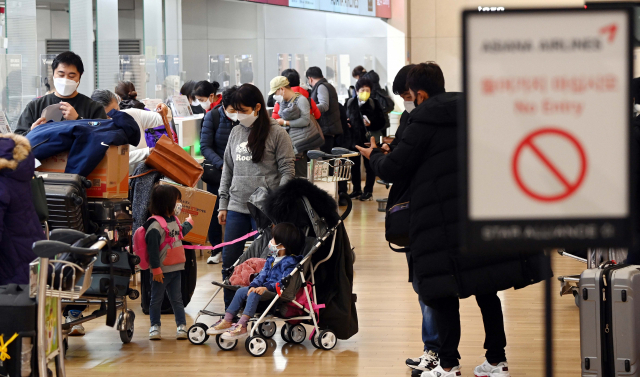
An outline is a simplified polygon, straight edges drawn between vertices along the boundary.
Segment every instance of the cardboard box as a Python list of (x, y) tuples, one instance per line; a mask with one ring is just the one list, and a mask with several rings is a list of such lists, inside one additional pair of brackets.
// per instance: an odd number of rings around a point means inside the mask
[(207, 239), (208, 231), (217, 198), (217, 196), (205, 191), (176, 184), (162, 179), (159, 184), (169, 185), (173, 185), (180, 190), (182, 197), (182, 212), (178, 217), (183, 223), (190, 214), (192, 216), (194, 223), (193, 229), (184, 237), (184, 240), (195, 244), (204, 245)]
[[(129, 186), (128, 182), (129, 170), (129, 145), (121, 146), (110, 146), (103, 159), (94, 170), (86, 178), (92, 182), (92, 187), (86, 190), (87, 197), (92, 198), (127, 198)], [(64, 173), (68, 158), (68, 152), (64, 152), (50, 157), (42, 161), (40, 166), (35, 170), (43, 172), (49, 172)]]

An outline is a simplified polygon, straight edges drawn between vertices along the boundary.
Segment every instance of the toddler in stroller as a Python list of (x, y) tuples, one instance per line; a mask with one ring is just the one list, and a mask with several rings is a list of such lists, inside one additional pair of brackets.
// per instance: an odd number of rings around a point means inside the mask
[[(257, 277), (252, 281), (248, 287), (244, 287), (237, 290), (232, 302), (227, 309), (225, 315), (208, 333), (212, 335), (223, 334), (221, 339), (238, 339), (247, 335), (247, 324), (257, 311), (261, 296), (267, 291), (276, 293), (276, 284), (283, 278), (289, 275), (303, 257), (297, 256), (304, 246), (304, 240), (300, 231), (292, 223), (280, 223), (272, 229), (272, 238), (268, 245), (270, 254), (263, 269)], [(244, 304), (242, 315), (236, 325), (232, 324), (232, 320), (238, 313)]]
[[(254, 356), (263, 356), (269, 347), (268, 339), (273, 337), (277, 331), (276, 322), (284, 323), (280, 329), (281, 338), (288, 343), (302, 343), (307, 337), (306, 325), (312, 326), (311, 343), (316, 348), (327, 350), (334, 348), (338, 339), (348, 339), (357, 332), (356, 296), (352, 293), (353, 281), (353, 253), (342, 221), (349, 215), (351, 205), (341, 217), (337, 212), (337, 204), (330, 195), (305, 180), (294, 179), (272, 193), (260, 188), (253, 194), (248, 203), (249, 210), (255, 220), (260, 234), (230, 269), (229, 275), (242, 263), (252, 258), (267, 259), (262, 275), (254, 279), (253, 287), (266, 287), (261, 295), (248, 293), (252, 287), (243, 288), (232, 284), (229, 279), (222, 282), (211, 282), (219, 287), (205, 306), (198, 314), (188, 333), (189, 339), (195, 345), (204, 344), (212, 334), (220, 350), (231, 351), (236, 347), (239, 337), (247, 336), (245, 349)], [(235, 291), (243, 289), (244, 293), (236, 293), (235, 300), (238, 305), (231, 305), (222, 313), (206, 309), (223, 289)], [(243, 322), (248, 324), (246, 331), (231, 326), (231, 317), (237, 312), (246, 300)], [(280, 233), (280, 227), (290, 227), (292, 231), (284, 231), (287, 235), (299, 234), (301, 246), (288, 246), (297, 244), (273, 233)], [(295, 253), (300, 256), (286, 256), (276, 265), (270, 248), (281, 254)], [(206, 317), (227, 318), (211, 326)], [(253, 300), (269, 305), (264, 309)], [(282, 271), (277, 273), (268, 271), (276, 268)], [(257, 306), (259, 314), (255, 314), (253, 306)], [(272, 223), (278, 224), (275, 229), (270, 228)], [(284, 262), (285, 258), (293, 262)]]

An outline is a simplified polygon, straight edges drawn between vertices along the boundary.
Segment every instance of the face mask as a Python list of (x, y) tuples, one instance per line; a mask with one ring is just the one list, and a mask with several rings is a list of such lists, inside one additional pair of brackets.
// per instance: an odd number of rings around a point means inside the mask
[(370, 93), (368, 92), (359, 92), (358, 95), (359, 99), (363, 102), (366, 102), (370, 97)]
[(201, 102), (199, 101), (200, 106), (205, 110), (209, 110), (211, 106), (211, 102), (208, 100), (204, 102)]
[(270, 242), (268, 246), (269, 250), (269, 256), (273, 256), (277, 255), (280, 249), (277, 247), (282, 245), (281, 244), (275, 245), (274, 244)]
[(174, 212), (176, 216), (179, 216), (181, 212), (183, 206), (182, 203), (178, 202), (175, 207)]
[(274, 95), (273, 98), (275, 101), (279, 103), (283, 101), (284, 100), (283, 95)]
[(80, 83), (73, 80), (62, 78), (54, 78), (54, 85), (58, 94), (64, 96), (68, 96), (74, 93)]
[(415, 105), (413, 101), (404, 101), (404, 106), (406, 111), (409, 113), (414, 110), (416, 106)]
[(257, 120), (258, 116), (252, 114), (238, 114), (237, 116), (237, 120), (239, 121), (241, 125), (247, 128), (251, 127), (256, 120)]
[(193, 107), (200, 106), (199, 102), (197, 101), (191, 101), (191, 106)]
[(234, 123), (236, 123), (238, 120), (238, 114), (236, 113), (228, 113), (225, 109), (224, 111), (226, 116)]

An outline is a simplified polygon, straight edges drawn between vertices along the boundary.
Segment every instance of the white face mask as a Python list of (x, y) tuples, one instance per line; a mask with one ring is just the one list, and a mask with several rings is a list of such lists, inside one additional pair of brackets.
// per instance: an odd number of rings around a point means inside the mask
[(200, 102), (199, 100), (199, 105), (205, 110), (209, 110), (211, 106), (211, 102), (208, 100), (204, 102)]
[(405, 109), (408, 113), (410, 113), (415, 109), (415, 105), (413, 101), (404, 101), (404, 105)]
[(237, 119), (240, 123), (243, 126), (248, 128), (252, 126), (255, 121), (257, 120), (258, 116), (253, 113), (249, 114), (242, 114), (238, 113), (237, 115)]
[(273, 98), (276, 102), (280, 103), (284, 100), (283, 95), (274, 95)]
[(199, 106), (200, 106), (199, 102), (197, 100), (195, 101), (191, 101), (191, 105), (192, 107)]
[(175, 216), (179, 216), (182, 210), (183, 206), (181, 202), (177, 202), (175, 208)]
[(269, 256), (277, 256), (277, 255), (280, 250), (280, 249), (277, 247), (282, 245), (280, 244), (274, 245), (271, 241), (268, 246), (269, 250)]
[(236, 123), (238, 120), (238, 113), (229, 113), (225, 110), (224, 109), (225, 114), (232, 122)]
[(62, 78), (54, 78), (54, 85), (57, 92), (61, 95), (66, 97), (74, 93), (80, 83), (73, 80)]

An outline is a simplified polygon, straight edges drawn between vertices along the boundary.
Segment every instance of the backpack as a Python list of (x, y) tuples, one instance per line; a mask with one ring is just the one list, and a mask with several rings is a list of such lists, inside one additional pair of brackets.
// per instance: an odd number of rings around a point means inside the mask
[[(407, 247), (410, 246), (410, 227), (407, 225), (410, 224), (410, 196), (411, 198), (410, 182), (405, 182), (401, 183), (395, 183), (391, 188), (387, 202), (385, 221), (385, 239), (389, 242), (389, 246), (393, 251), (400, 252), (404, 252), (408, 251)], [(393, 247), (392, 244), (403, 247), (399, 249)]]
[[(149, 258), (146, 241), (145, 239), (148, 226), (146, 223), (147, 226), (138, 227), (133, 237), (133, 252), (140, 257), (140, 261), (139, 265), (141, 270), (145, 270), (149, 269)], [(162, 216), (151, 216), (148, 220), (156, 220), (165, 231), (165, 239), (160, 248), (161, 251), (167, 244), (172, 244), (177, 241), (174, 237), (170, 237), (167, 223)], [(180, 230), (179, 240), (182, 240), (182, 227), (177, 217), (175, 218)], [(150, 226), (150, 221), (147, 222)]]

